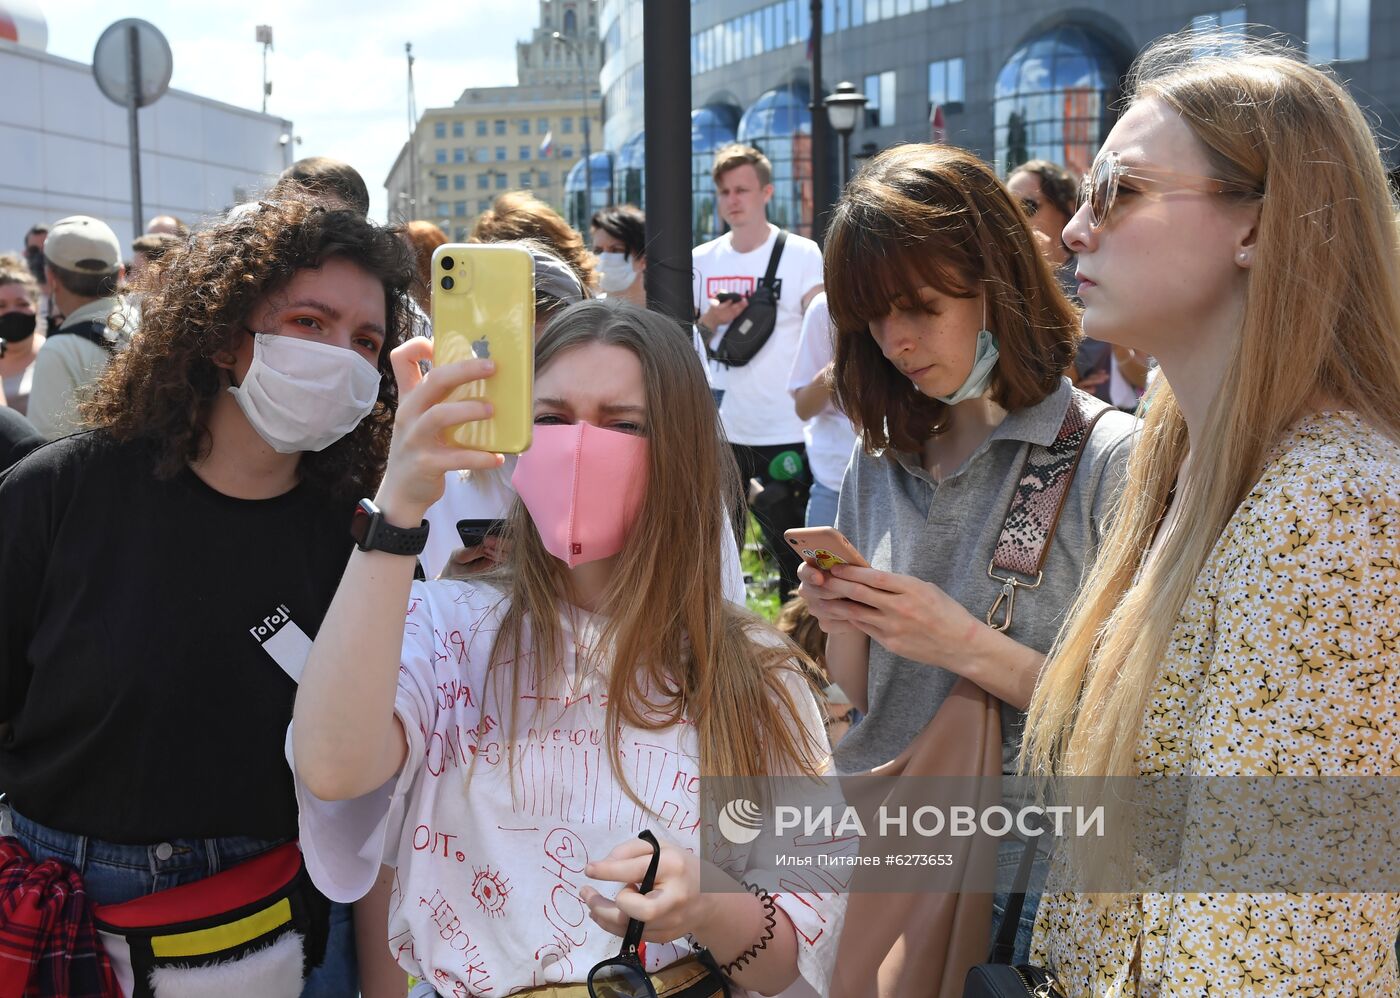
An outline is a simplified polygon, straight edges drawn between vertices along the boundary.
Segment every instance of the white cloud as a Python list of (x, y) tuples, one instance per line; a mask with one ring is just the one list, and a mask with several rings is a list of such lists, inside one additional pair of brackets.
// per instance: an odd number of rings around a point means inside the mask
[(465, 88), (515, 84), (515, 42), (527, 39), (537, 22), (538, 8), (534, 3), (460, 0), (456, 3), (419, 3), (398, 11), (371, 0), (342, 0), (334, 5), (318, 0), (250, 0), (246, 3), (137, 0), (118, 10), (96, 0), (64, 0), (46, 5), (50, 53), (89, 63), (97, 38), (110, 22), (127, 16), (148, 19), (168, 37), (174, 56), (172, 87), (243, 107), (261, 107), (262, 49), (255, 41), (255, 26), (272, 25), (275, 45), (268, 64), (273, 87), (267, 112), (290, 119), (302, 141), (295, 155), (328, 155), (348, 161), (363, 173), (371, 192), (373, 218), (385, 217), (383, 182), (408, 133), (406, 42), (413, 42), (418, 110), (452, 104)]

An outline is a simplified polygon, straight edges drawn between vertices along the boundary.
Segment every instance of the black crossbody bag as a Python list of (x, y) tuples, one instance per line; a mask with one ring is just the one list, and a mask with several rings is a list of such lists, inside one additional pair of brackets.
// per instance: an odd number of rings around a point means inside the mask
[(747, 307), (730, 324), (712, 355), (717, 361), (731, 367), (742, 367), (752, 361), (774, 332), (781, 293), (781, 282), (775, 278), (788, 233), (780, 228), (768, 262), (765, 274), (749, 297)]

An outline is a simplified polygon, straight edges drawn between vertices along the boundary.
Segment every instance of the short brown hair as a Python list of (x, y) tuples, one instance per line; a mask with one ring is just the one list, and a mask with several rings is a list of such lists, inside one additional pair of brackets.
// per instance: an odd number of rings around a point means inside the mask
[(860, 430), (867, 451), (889, 448), (917, 452), (925, 440), (943, 429), (948, 406), (919, 392), (884, 356), (869, 331), (869, 321), (889, 314), (895, 300), (920, 301), (919, 287), (930, 287), (946, 295), (974, 297), (979, 283), (987, 282), (988, 328), (998, 335), (1000, 355), (992, 382), (992, 398), (1008, 411), (1040, 403), (1057, 388), (1082, 335), (1078, 316), (1035, 245), (1021, 209), (989, 167), (974, 155), (953, 146), (909, 144), (886, 150), (861, 169), (834, 210), (825, 251), (825, 286), (836, 331), (833, 381), (838, 403)]
[(284, 196), (289, 185), (315, 197), (328, 195), (338, 199), (351, 208), (367, 216), (371, 205), (368, 190), (360, 173), (348, 163), (328, 157), (314, 156), (298, 160), (283, 172), (271, 193), (273, 197)]
[(172, 249), (181, 245), (183, 241), (180, 237), (166, 233), (149, 233), (136, 238), (131, 245), (134, 253), (141, 253), (152, 261), (160, 259)]
[(533, 239), (542, 243), (576, 272), (589, 290), (596, 287), (595, 264), (580, 235), (552, 208), (527, 191), (512, 191), (498, 196), (490, 209), (478, 218), (470, 238), (471, 242), (492, 243)]
[(22, 287), (32, 303), (37, 306), (39, 298), (39, 287), (25, 262), (18, 255), (11, 253), (0, 254), (0, 286), (9, 285), (18, 285)]
[(1074, 175), (1063, 167), (1047, 160), (1033, 159), (1019, 165), (1010, 172), (1008, 179), (1018, 173), (1028, 173), (1038, 178), (1043, 196), (1048, 201), (1067, 218), (1071, 218), (1076, 212), (1078, 208), (1079, 184)]
[(755, 147), (736, 143), (728, 145), (717, 151), (712, 169), (712, 180), (717, 186), (724, 174), (743, 165), (750, 165), (754, 167), (761, 185), (766, 186), (772, 183), (772, 170), (771, 163), (763, 153)]
[(405, 223), (398, 232), (414, 257), (417, 275), (411, 294), (424, 313), (429, 311), (431, 279), (431, 261), (433, 252), (447, 241), (447, 237), (438, 225), (427, 221), (416, 220)]

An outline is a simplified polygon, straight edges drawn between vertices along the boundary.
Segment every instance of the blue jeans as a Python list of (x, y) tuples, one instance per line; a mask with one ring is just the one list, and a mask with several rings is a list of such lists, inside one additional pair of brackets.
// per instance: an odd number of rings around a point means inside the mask
[[(1049, 858), (1042, 854), (1038, 856), (1032, 866), (1030, 878), (1015, 937), (1013, 963), (1028, 963), (1036, 911), (1048, 876)], [(1024, 849), (1023, 842), (1012, 835), (999, 843), (997, 861), (997, 890), (993, 900), (992, 940), (994, 941), (1001, 927), (1005, 911), (1011, 895), (1015, 877)]]
[[(98, 904), (120, 903), (173, 887), (198, 881), (278, 846), (283, 841), (248, 837), (227, 837), (212, 839), (176, 839), (149, 846), (115, 844), (38, 825), (10, 809), (13, 834), (36, 860), (55, 858), (76, 868), (90, 900)], [(343, 998), (359, 991), (351, 905), (332, 904), (326, 956), (321, 965), (313, 970), (301, 998)]]
[(811, 486), (806, 512), (805, 527), (825, 526), (834, 526), (838, 504), (839, 492), (831, 489), (814, 480)]

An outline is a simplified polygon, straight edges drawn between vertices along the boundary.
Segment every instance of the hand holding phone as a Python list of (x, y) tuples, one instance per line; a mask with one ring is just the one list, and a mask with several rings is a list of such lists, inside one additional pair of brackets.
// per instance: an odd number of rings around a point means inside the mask
[(823, 572), (827, 572), (836, 564), (848, 564), (863, 568), (869, 567), (868, 563), (843, 534), (834, 527), (793, 528), (784, 532), (784, 539), (806, 563)]
[(533, 423), (534, 300), (534, 264), (529, 252), (519, 246), (451, 243), (437, 247), (432, 258), (431, 312), (434, 342), (434, 362), (439, 365), (469, 358), (490, 359), (496, 364), (495, 374), (488, 379), (468, 383), (450, 394), (447, 400), (486, 399), (494, 409), (489, 419), (448, 427), (443, 438), (459, 447), (501, 453), (521, 453), (530, 446)]
[(719, 292), (716, 296), (716, 300), (723, 304), (728, 304), (743, 301), (745, 296), (734, 292)]

